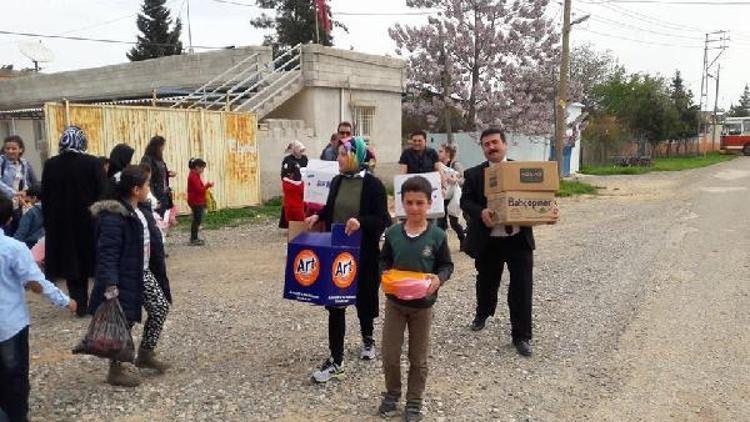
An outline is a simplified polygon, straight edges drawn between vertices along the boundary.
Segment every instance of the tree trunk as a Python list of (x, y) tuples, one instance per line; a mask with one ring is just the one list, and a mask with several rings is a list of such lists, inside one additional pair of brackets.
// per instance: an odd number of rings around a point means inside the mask
[(479, 82), (480, 71), (479, 58), (480, 52), (478, 36), (476, 29), (477, 22), (480, 20), (478, 6), (474, 10), (474, 42), (473, 49), (474, 47), (473, 62), (471, 80), (471, 88), (467, 118), (467, 127), (469, 128), (476, 129), (476, 109), (477, 95), (476, 93)]

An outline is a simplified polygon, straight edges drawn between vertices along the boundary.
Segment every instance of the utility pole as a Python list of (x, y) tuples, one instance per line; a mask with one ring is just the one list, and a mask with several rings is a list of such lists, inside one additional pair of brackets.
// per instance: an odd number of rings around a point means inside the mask
[[(716, 63), (718, 69), (718, 60), (726, 49), (729, 39), (727, 31), (722, 30), (708, 33), (705, 34), (704, 58), (701, 80), (701, 88), (699, 104), (699, 111), (698, 132), (696, 148), (696, 156), (700, 153), (701, 136), (706, 134), (707, 125), (702, 125), (704, 116), (703, 109), (704, 104), (708, 105), (709, 88), (708, 79), (715, 77), (711, 74), (711, 70)], [(716, 127), (718, 92), (718, 71), (717, 69), (716, 82), (716, 95), (713, 119), (714, 119), (713, 128), (715, 133)], [(710, 51), (718, 50), (716, 56), (709, 62)], [(715, 134), (712, 137), (712, 149), (715, 142)]]
[(571, 13), (571, 0), (564, 0), (563, 22), (562, 35), (562, 54), (560, 66), (560, 71), (558, 93), (556, 104), (556, 119), (555, 142), (555, 159), (558, 165), (558, 172), (561, 177), (563, 173), (563, 142), (566, 132), (568, 85), (569, 81), (570, 55), (569, 39), (571, 27), (570, 17)]
[(717, 66), (715, 81), (715, 100), (713, 114), (713, 120), (712, 141), (712, 145), (711, 152), (713, 152), (715, 148), (716, 138), (716, 130), (718, 125), (717, 114), (718, 105), (719, 89), (719, 82), (720, 66), (720, 62)]
[(319, 21), (319, 5), (318, 1), (314, 1), (315, 8), (314, 12), (315, 16), (315, 30), (316, 44), (320, 44), (320, 40)]
[(194, 52), (192, 38), (191, 22), (190, 5), (190, 0), (187, 0), (187, 10), (188, 30), (189, 44), (189, 48), (188, 50), (189, 54), (193, 54)]

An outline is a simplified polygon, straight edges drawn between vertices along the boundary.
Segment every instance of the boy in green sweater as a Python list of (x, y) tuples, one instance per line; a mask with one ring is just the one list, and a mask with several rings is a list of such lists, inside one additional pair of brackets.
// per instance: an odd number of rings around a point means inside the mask
[(428, 180), (421, 176), (414, 176), (402, 184), (401, 200), (407, 216), (405, 222), (396, 225), (387, 230), (381, 256), (381, 270), (395, 269), (425, 273), (431, 282), (424, 298), (413, 300), (402, 300), (393, 295), (387, 294), (382, 347), (386, 393), (378, 410), (382, 417), (395, 416), (401, 393), (400, 359), (405, 329), (409, 329), (409, 359), (410, 363), (404, 420), (411, 422), (422, 420), (421, 408), (428, 370), (427, 364), (432, 308), (437, 298), (437, 291), (448, 279), (454, 270), (445, 232), (427, 220), (427, 213), (431, 205), (432, 187)]

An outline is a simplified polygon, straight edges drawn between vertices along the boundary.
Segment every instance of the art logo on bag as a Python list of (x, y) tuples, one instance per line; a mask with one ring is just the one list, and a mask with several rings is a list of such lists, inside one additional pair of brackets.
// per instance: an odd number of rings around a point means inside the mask
[(298, 283), (305, 287), (310, 286), (316, 282), (320, 273), (320, 260), (313, 250), (309, 249), (304, 249), (297, 254), (294, 260), (293, 265), (294, 277)]
[(356, 261), (353, 255), (348, 252), (341, 253), (334, 259), (331, 271), (333, 283), (338, 287), (343, 289), (351, 286), (357, 274), (358, 269)]

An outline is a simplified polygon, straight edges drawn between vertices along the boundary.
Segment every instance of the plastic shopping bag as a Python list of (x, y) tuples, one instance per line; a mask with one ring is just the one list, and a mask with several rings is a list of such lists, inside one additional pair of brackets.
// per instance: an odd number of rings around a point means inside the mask
[(128, 323), (121, 306), (117, 298), (107, 300), (101, 304), (92, 318), (88, 331), (84, 338), (73, 350), (73, 354), (87, 354), (122, 362), (133, 362), (135, 357), (135, 347)]
[(460, 207), (460, 203), (462, 194), (462, 190), (458, 185), (454, 185), (454, 189), (452, 197), (451, 197), (447, 207), (447, 212), (450, 216), (459, 217), (462, 215), (462, 211)]
[(393, 295), (402, 300), (412, 300), (421, 299), (425, 297), (430, 284), (430, 280), (425, 273), (409, 271), (397, 270), (391, 270), (384, 271), (381, 280), (384, 293)]
[(206, 201), (206, 211), (209, 212), (213, 212), (217, 210), (217, 204), (213, 195), (211, 191), (207, 190), (205, 195)]

